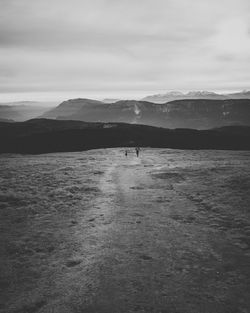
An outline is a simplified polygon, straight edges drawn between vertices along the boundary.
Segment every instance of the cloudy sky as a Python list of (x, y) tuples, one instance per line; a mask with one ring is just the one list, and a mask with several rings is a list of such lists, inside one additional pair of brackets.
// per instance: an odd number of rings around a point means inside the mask
[(244, 0), (0, 0), (0, 102), (4, 100), (45, 99), (51, 100), (75, 97), (118, 97), (129, 98), (175, 90), (185, 91), (192, 90), (234, 91), (250, 88), (250, 0)]

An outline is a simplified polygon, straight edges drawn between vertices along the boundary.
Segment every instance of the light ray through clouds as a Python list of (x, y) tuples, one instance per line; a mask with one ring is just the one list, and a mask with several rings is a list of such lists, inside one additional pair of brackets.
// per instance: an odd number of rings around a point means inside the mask
[(74, 0), (70, 1), (62, 0), (0, 0), (0, 101), (5, 99), (18, 100), (24, 97), (34, 100), (77, 96), (81, 97), (90, 96), (96, 98), (107, 97), (121, 97), (130, 98), (144, 96), (150, 93), (172, 90), (179, 90), (183, 91), (203, 89), (219, 91), (230, 91), (250, 88), (250, 5), (248, 0), (133, 0)]

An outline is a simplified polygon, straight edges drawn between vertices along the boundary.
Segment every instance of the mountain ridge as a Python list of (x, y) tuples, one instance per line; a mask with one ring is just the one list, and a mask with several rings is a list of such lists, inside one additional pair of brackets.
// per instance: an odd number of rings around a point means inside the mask
[(250, 99), (229, 99), (223, 100), (201, 99), (187, 99), (177, 100), (161, 104), (154, 103), (146, 101), (128, 100), (120, 100), (114, 103), (104, 103), (100, 101), (87, 99), (71, 99), (62, 103), (57, 107), (52, 110), (47, 112), (40, 117), (45, 118), (52, 118), (62, 120), (81, 120), (87, 122), (116, 122), (136, 124), (144, 124), (158, 127), (173, 128), (190, 128), (205, 129), (237, 124), (240, 125), (250, 125)]
[(186, 93), (183, 93), (179, 91), (171, 91), (166, 93), (160, 94), (150, 95), (143, 98), (141, 100), (145, 101), (149, 101), (155, 103), (164, 103), (176, 100), (187, 99), (212, 99), (217, 100), (238, 99), (250, 99), (250, 91), (246, 90), (240, 91), (242, 92), (228, 93), (222, 94), (209, 91), (190, 91)]

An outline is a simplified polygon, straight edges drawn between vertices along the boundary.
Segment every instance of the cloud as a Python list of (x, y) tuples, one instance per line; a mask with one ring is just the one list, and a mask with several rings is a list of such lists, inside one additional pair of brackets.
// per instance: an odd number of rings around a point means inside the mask
[(224, 56), (227, 61), (227, 57), (230, 60), (236, 57), (246, 57), (250, 56), (250, 38), (248, 21), (243, 19), (237, 18), (233, 18), (231, 19), (225, 20), (219, 23), (216, 35), (211, 39), (211, 44), (217, 52), (219, 56)]
[(144, 93), (172, 89), (188, 90), (193, 89), (229, 89), (248, 88), (250, 77), (249, 53), (250, 49), (249, 36), (250, 6), (248, 0), (191, 0), (146, 0), (142, 1), (136, 0), (74, 0), (70, 1), (62, 0), (0, 0), (0, 93), (4, 94), (17, 92), (34, 93), (76, 91), (84, 92), (90, 90), (94, 94), (120, 94), (126, 97), (140, 91)]

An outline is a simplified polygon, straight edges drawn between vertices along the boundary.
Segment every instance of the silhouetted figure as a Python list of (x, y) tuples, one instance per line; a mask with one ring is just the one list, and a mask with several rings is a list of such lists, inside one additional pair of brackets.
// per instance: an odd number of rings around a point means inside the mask
[(138, 147), (135, 148), (135, 149), (137, 157), (139, 157), (140, 148)]
[(126, 149), (125, 151), (125, 155), (127, 158), (128, 153)]

